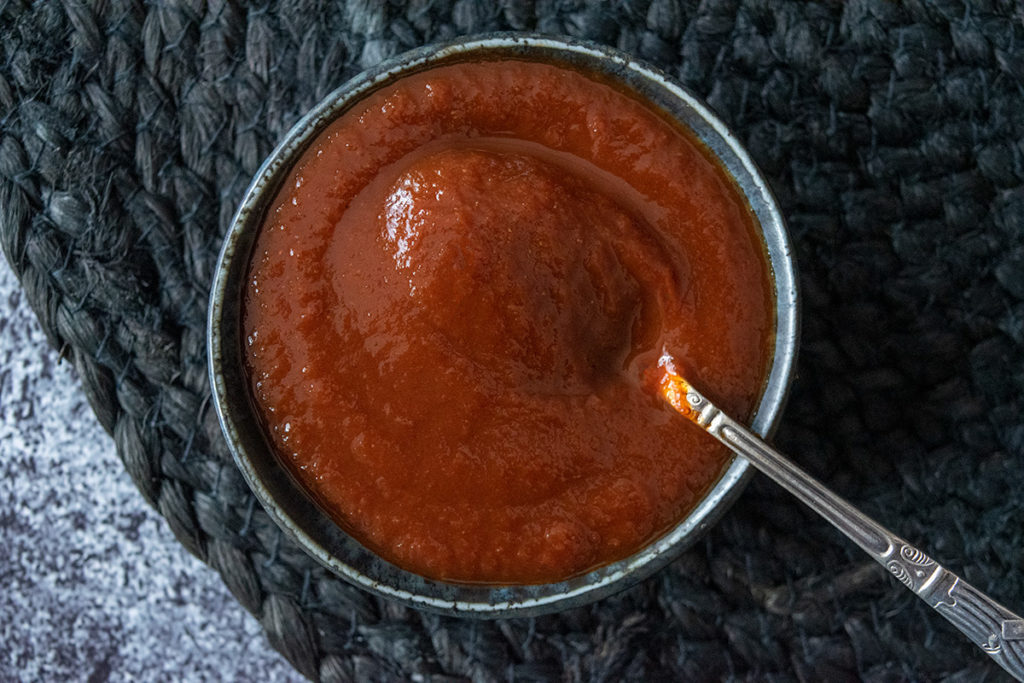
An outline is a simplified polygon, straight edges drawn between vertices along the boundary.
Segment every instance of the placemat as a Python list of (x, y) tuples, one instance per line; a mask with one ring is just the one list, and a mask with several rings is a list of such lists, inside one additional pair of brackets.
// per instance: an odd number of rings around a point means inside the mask
[(112, 433), (128, 472), (185, 547), (219, 571), (231, 591), (264, 625), (269, 641), (306, 676), (327, 681), (414, 680), (993, 680), (1004, 676), (985, 656), (834, 531), (770, 483), (759, 477), (720, 524), (669, 568), (637, 587), (588, 607), (541, 618), (483, 622), (438, 617), (370, 597), (324, 571), (278, 532), (251, 496), (229, 457), (210, 404), (204, 344), (208, 288), (222, 236), (246, 184), (274, 143), (302, 113), (353, 74), (407, 48), (463, 34), (495, 30), (529, 30), (584, 38), (622, 48), (669, 71), (702, 97), (733, 127), (768, 177), (789, 222), (801, 268), (804, 331), (798, 378), (777, 444), (842, 494), (1011, 607), (1024, 610), (1024, 544), (1020, 514), (1024, 488), (1024, 17), (1012, 1), (803, 2), (666, 0), (493, 2), (486, 0), (321, 3), (301, 0), (247, 6), (221, 0), (80, 3), (66, 2), (0, 5), (0, 241), (53, 345), (74, 363), (99, 421)]

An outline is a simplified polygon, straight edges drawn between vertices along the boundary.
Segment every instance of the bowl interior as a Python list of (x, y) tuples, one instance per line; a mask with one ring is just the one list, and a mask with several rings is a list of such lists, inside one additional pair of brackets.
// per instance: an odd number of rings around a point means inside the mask
[(771, 368), (752, 426), (759, 434), (770, 435), (779, 420), (793, 371), (798, 337), (798, 307), (793, 258), (785, 227), (768, 186), (731, 132), (696, 98), (658, 72), (621, 53), (587, 43), (521, 34), (497, 34), (416, 50), (385, 63), (342, 86), (296, 124), (263, 165), (248, 190), (224, 242), (211, 295), (208, 332), (210, 374), (217, 414), (236, 462), (268, 514), (310, 554), (341, 577), (368, 590), (406, 604), (443, 613), (491, 617), (532, 615), (580, 605), (618, 591), (652, 574), (695, 541), (739, 493), (752, 470), (745, 460), (735, 459), (695, 509), (674, 528), (632, 556), (562, 582), (536, 585), (500, 586), (445, 583), (420, 577), (381, 559), (343, 532), (305, 493), (272, 453), (249, 399), (248, 383), (241, 355), (240, 315), (241, 297), (253, 245), (265, 211), (287, 173), (305, 149), (330, 122), (369, 93), (405, 75), (454, 60), (507, 57), (561, 64), (610, 78), (670, 114), (696, 134), (737, 183), (759, 221), (775, 288), (776, 334)]

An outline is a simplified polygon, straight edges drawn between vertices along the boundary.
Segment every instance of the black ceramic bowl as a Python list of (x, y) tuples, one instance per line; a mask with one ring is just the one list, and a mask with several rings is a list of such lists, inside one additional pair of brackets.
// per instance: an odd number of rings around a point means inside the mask
[(793, 257), (784, 223), (765, 181), (732, 133), (695, 97), (664, 74), (615, 50), (565, 39), (517, 34), (494, 34), (416, 50), (390, 60), (342, 85), (296, 124), (261, 167), (244, 198), (223, 245), (211, 295), (208, 333), (209, 367), (215, 403), (225, 437), (244, 476), (269, 515), (310, 554), (341, 577), (365, 589), (412, 606), (449, 614), (488, 617), (533, 615), (584, 604), (627, 587), (655, 572), (698, 538), (723, 512), (739, 493), (752, 470), (745, 460), (735, 459), (696, 507), (677, 525), (632, 556), (565, 581), (550, 584), (497, 586), (448, 583), (425, 578), (386, 562), (344, 532), (311, 499), (280, 464), (270, 448), (250, 402), (247, 377), (242, 358), (240, 323), (241, 298), (251, 251), (265, 211), (295, 161), (326, 126), (362, 98), (404, 76), (446, 61), (504, 57), (558, 64), (601, 75), (671, 115), (694, 132), (737, 183), (757, 218), (769, 259), (775, 290), (776, 335), (770, 372), (752, 426), (760, 435), (770, 434), (779, 419), (794, 368), (798, 336), (798, 306)]

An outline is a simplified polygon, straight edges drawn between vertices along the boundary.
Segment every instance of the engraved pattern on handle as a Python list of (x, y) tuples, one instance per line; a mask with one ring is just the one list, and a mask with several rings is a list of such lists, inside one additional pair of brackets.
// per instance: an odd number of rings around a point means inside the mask
[(925, 601), (1018, 680), (1024, 681), (1024, 619), (1000, 604), (936, 562), (922, 551), (886, 529), (826, 487), (715, 406), (684, 380), (677, 378), (685, 394), (685, 405), (673, 401), (677, 410), (758, 468), (830, 522), (887, 569), (895, 577)]
[(922, 551), (894, 536), (900, 550), (884, 564), (888, 570), (954, 625), (980, 648), (994, 658), (1007, 670), (1020, 679), (1024, 674), (1024, 620), (950, 571), (935, 562)]
[(932, 581), (936, 578), (939, 572), (945, 571), (923, 552), (897, 538), (892, 537), (893, 544), (898, 550), (892, 553), (888, 558), (877, 558), (894, 576), (910, 589), (918, 593)]

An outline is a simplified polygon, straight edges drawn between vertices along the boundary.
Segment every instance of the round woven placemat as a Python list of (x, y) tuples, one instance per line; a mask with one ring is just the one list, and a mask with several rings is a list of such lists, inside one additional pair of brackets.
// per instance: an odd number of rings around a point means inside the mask
[(978, 650), (823, 523), (770, 484), (758, 479), (707, 538), (654, 579), (597, 605), (542, 618), (481, 623), (428, 615), (372, 598), (328, 574), (279, 533), (255, 502), (230, 460), (210, 405), (204, 346), (207, 290), (223, 232), (250, 177), (276, 141), (303, 112), (356, 72), (406, 48), (466, 33), (511, 29), (566, 34), (621, 47), (665, 69), (703, 97), (732, 125), (769, 178), (792, 228), (802, 273), (804, 336), (799, 375), (777, 443), (832, 486), (1009, 606), (1024, 608), (1022, 508), (1024, 481), (1024, 20), (1014, 3), (958, 0), (830, 3), (666, 0), (494, 2), (487, 0), (260, 4), (248, 8), (222, 1), (77, 3), (0, 4), (0, 242), (52, 342), (72, 359), (100, 422), (113, 434), (127, 470), (185, 547), (219, 571), (232, 592), (264, 625), (270, 642), (306, 676), (328, 680), (615, 680), (619, 679), (982, 680), (1003, 676)]

